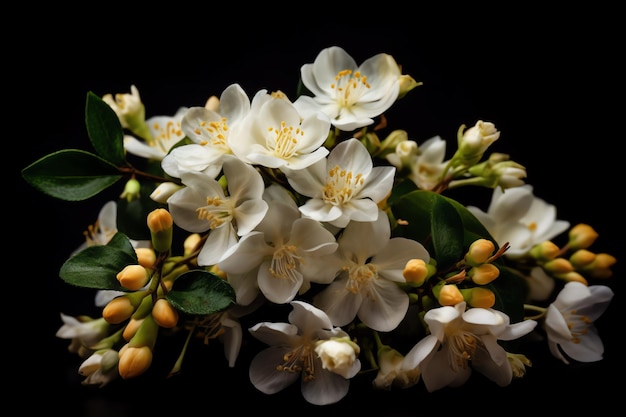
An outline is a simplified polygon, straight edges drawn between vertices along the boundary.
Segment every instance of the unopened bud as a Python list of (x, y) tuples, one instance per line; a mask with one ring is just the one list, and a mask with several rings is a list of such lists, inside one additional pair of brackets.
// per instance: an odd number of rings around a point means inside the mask
[(557, 278), (567, 282), (579, 282), (583, 284), (588, 285), (588, 281), (579, 273), (575, 271), (572, 271), (559, 274), (557, 274), (553, 275)]
[(533, 246), (530, 250), (529, 253), (533, 258), (539, 262), (546, 262), (554, 259), (560, 253), (560, 249), (554, 242), (550, 241), (545, 241)]
[(142, 267), (151, 269), (154, 265), (156, 261), (156, 254), (154, 250), (150, 248), (135, 248), (135, 252), (137, 256), (139, 265), (144, 266)]
[(579, 249), (572, 254), (569, 259), (571, 263), (576, 269), (580, 269), (586, 266), (591, 264), (596, 258), (596, 254), (586, 249)]
[(443, 306), (453, 306), (465, 300), (458, 287), (454, 284), (448, 284), (442, 286), (439, 292), (438, 299), (439, 303)]
[(147, 217), (147, 223), (151, 233), (152, 241), (152, 245), (155, 251), (163, 253), (168, 252), (171, 248), (173, 233), (173, 219), (169, 211), (163, 208), (158, 208), (149, 213)]
[(486, 285), (494, 280), (499, 277), (500, 273), (499, 269), (495, 265), (491, 264), (483, 264), (478, 266), (473, 267), (468, 271), (468, 275), (475, 284), (482, 285)]
[(148, 370), (152, 362), (153, 356), (151, 348), (147, 346), (133, 347), (127, 344), (120, 350), (118, 368), (120, 376), (124, 379), (128, 379), (136, 377)]
[(135, 308), (132, 304), (130, 299), (126, 296), (118, 296), (110, 301), (104, 308), (102, 313), (103, 317), (108, 323), (113, 324), (118, 324), (131, 317), (135, 310)]
[(468, 265), (473, 266), (477, 266), (484, 263), (490, 258), (493, 253), (495, 249), (495, 244), (491, 241), (487, 239), (478, 239), (472, 242), (465, 256), (465, 261)]
[(179, 316), (178, 312), (165, 298), (161, 298), (156, 301), (152, 310), (152, 315), (154, 319), (158, 325), (164, 328), (171, 328), (175, 327), (178, 322)]
[(122, 193), (120, 196), (121, 199), (125, 199), (129, 203), (133, 201), (138, 200), (140, 197), (141, 183), (140, 185), (139, 181), (133, 178), (133, 179), (128, 180)]
[(460, 290), (464, 297), (464, 299), (471, 307), (486, 308), (492, 308), (495, 304), (495, 296), (494, 292), (486, 288), (478, 287), (473, 288), (465, 289)]
[(154, 201), (164, 204), (168, 202), (166, 201), (177, 191), (183, 188), (183, 186), (177, 184), (172, 182), (163, 182), (156, 187), (150, 195), (150, 198)]
[(570, 229), (568, 236), (569, 236), (568, 246), (573, 250), (580, 249), (585, 249), (592, 245), (595, 241), (599, 235), (590, 225), (580, 223)]
[(556, 258), (552, 260), (545, 263), (542, 267), (548, 272), (554, 274), (563, 274), (574, 271), (574, 267), (568, 259), (562, 258)]
[(400, 84), (398, 98), (399, 99), (403, 98), (406, 94), (418, 86), (422, 85), (422, 82), (417, 82), (414, 78), (406, 74), (404, 74), (399, 77), (400, 80)]
[(197, 233), (192, 233), (185, 239), (183, 244), (184, 250), (184, 255), (189, 255), (199, 249), (199, 245), (202, 239), (201, 235)]
[(216, 112), (218, 112), (219, 108), (220, 100), (217, 96), (210, 96), (207, 100), (204, 107), (209, 110)]
[(418, 287), (423, 284), (428, 275), (428, 269), (426, 264), (424, 260), (420, 259), (410, 259), (406, 264), (403, 273), (406, 282)]
[(131, 318), (124, 329), (122, 336), (127, 342), (131, 340), (134, 335), (135, 335), (143, 320), (143, 318), (139, 319)]
[(117, 274), (116, 277), (120, 284), (124, 287), (130, 290), (135, 291), (140, 289), (144, 287), (148, 282), (150, 278), (150, 274), (148, 270), (144, 267), (140, 265), (127, 265), (124, 269)]

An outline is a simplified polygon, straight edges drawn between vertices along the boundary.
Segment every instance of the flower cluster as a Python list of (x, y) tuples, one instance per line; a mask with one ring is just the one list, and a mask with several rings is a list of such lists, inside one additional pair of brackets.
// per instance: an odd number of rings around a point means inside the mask
[[(611, 277), (616, 257), (590, 249), (599, 235), (591, 226), (557, 219), (556, 207), (534, 195), (524, 166), (503, 153), (487, 153), (500, 134), (494, 123), (482, 120), (459, 128), (454, 153), (446, 149), (447, 142), (438, 136), (417, 144), (404, 129), (390, 130), (384, 113), (421, 85), (383, 52), (359, 64), (343, 49), (334, 45), (321, 51), (314, 61), (301, 66), (299, 91), (292, 100), (284, 92), (261, 90), (250, 96), (239, 83), (230, 85), (199, 107), (181, 107), (174, 115), (148, 117), (136, 85), (127, 93), (87, 95), (86, 118), (87, 132), (95, 153), (69, 148), (45, 156), (22, 170), (23, 179), (43, 193), (67, 201), (84, 201), (123, 183), (119, 198), (105, 203), (83, 241), (64, 263), (58, 275), (65, 283), (96, 290), (95, 305), (103, 312), (99, 318), (63, 315), (57, 337), (70, 340), (69, 350), (84, 359), (78, 370), (86, 384), (104, 386), (115, 380), (139, 377), (151, 367), (157, 344), (165, 337), (181, 337), (180, 355), (171, 360), (170, 376), (181, 372), (185, 361), (199, 360), (185, 356), (190, 340), (222, 344), (228, 366), (249, 366), (250, 381), (259, 391), (271, 395), (299, 382), (305, 401), (318, 405), (337, 403), (348, 393), (352, 378), (370, 378), (373, 389), (409, 388), (422, 383), (428, 392), (463, 385), (475, 371), (502, 387), (523, 376), (532, 359), (517, 350), (520, 340), (533, 333), (562, 362), (595, 362), (603, 358), (603, 343), (593, 324), (613, 299), (610, 287), (591, 283)], [(481, 187), (494, 190), (486, 211), (448, 196), (448, 191), (462, 187)], [(266, 345), (247, 365), (237, 362), (244, 338), (252, 337)], [(271, 321), (255, 320), (268, 307), (285, 315)]]

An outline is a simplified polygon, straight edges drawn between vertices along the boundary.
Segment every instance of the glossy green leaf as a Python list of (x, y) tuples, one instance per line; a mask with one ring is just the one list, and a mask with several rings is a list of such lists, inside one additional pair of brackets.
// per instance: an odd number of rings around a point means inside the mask
[(98, 156), (85, 151), (73, 149), (65, 149), (45, 156), (23, 169), (22, 176), (29, 184), (45, 194), (65, 201), (79, 201), (87, 199), (106, 189), (120, 180), (122, 176), (116, 167)]
[(91, 246), (84, 249), (66, 261), (62, 266), (60, 270), (60, 276), (66, 283), (81, 287), (97, 289), (107, 289), (123, 291), (128, 291), (118, 283), (116, 276), (126, 265), (137, 264), (138, 260), (134, 252), (134, 249), (130, 254), (127, 249), (119, 249), (120, 237), (118, 237), (113, 246), (105, 245)]
[(111, 107), (99, 97), (92, 92), (88, 92), (86, 101), (85, 116), (86, 126), (89, 138), (96, 152), (104, 159), (117, 166), (121, 166), (125, 164), (125, 153), (123, 145), (123, 130), (117, 115)]
[(464, 227), (460, 216), (454, 206), (445, 199), (440, 196), (435, 196), (432, 201), (432, 207), (430, 219), (432, 240), (437, 260), (440, 265), (450, 265), (457, 262), (463, 258), (467, 249), (464, 245)]
[(171, 304), (179, 310), (189, 314), (200, 315), (206, 315), (216, 313), (222, 311), (235, 303), (235, 294), (233, 289), (226, 281), (215, 275), (209, 272), (201, 270), (193, 270), (180, 275), (176, 280), (171, 291), (168, 293), (167, 298)]

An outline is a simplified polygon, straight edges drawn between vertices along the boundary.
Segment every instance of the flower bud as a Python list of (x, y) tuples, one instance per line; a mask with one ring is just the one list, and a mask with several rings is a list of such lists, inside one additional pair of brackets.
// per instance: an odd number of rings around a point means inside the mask
[(155, 345), (159, 330), (159, 326), (158, 325), (151, 314), (148, 314), (142, 321), (134, 336), (133, 336), (129, 342), (130, 347), (135, 347), (148, 346), (151, 350)]
[(149, 268), (149, 269), (153, 268), (156, 261), (156, 254), (153, 249), (149, 248), (135, 248), (135, 252), (137, 256), (139, 265), (143, 266), (145, 268)]
[(131, 202), (139, 199), (140, 197), (141, 185), (139, 181), (133, 178), (128, 180), (122, 193), (120, 196), (121, 199), (126, 199), (127, 202)]
[(151, 348), (147, 346), (133, 347), (127, 344), (119, 351), (119, 361), (118, 368), (120, 376), (124, 379), (128, 379), (136, 377), (142, 374), (149, 369), (152, 361), (153, 355)]
[(155, 251), (163, 253), (168, 252), (171, 248), (173, 233), (173, 220), (171, 215), (165, 208), (158, 208), (149, 213), (147, 217), (147, 223), (150, 230), (151, 231), (152, 245)]
[(410, 141), (408, 137), (408, 133), (404, 130), (397, 129), (393, 131), (381, 142), (379, 147), (373, 155), (377, 157), (384, 158), (389, 154), (397, 151), (399, 146), (404, 143), (408, 144), (415, 143), (415, 155), (417, 152), (417, 145), (415, 141)]
[(472, 242), (465, 256), (465, 261), (468, 265), (472, 266), (476, 266), (482, 264), (488, 260), (493, 253), (495, 249), (495, 244), (491, 241), (487, 239), (478, 239)]
[(570, 263), (575, 267), (573, 268), (580, 269), (586, 266), (591, 264), (596, 258), (596, 254), (586, 249), (579, 249), (572, 254), (569, 259)]
[(137, 332), (143, 320), (143, 318), (138, 319), (134, 318), (131, 317), (131, 318), (124, 329), (122, 336), (127, 342), (131, 340)]
[(132, 304), (130, 298), (125, 295), (123, 296), (119, 296), (111, 300), (104, 308), (102, 313), (103, 317), (108, 323), (113, 324), (118, 324), (131, 317), (136, 308)]
[(172, 182), (163, 182), (158, 185), (153, 191), (150, 195), (151, 199), (159, 203), (165, 204), (169, 198), (177, 191), (183, 188), (183, 186), (176, 184)]
[(477, 163), (482, 157), (489, 146), (499, 138), (500, 134), (493, 123), (480, 120), (473, 126), (462, 133), (464, 126), (459, 129), (458, 140), (458, 149), (453, 158), (456, 165), (460, 165), (471, 166)]
[(166, 328), (171, 328), (175, 327), (178, 322), (179, 316), (178, 311), (170, 304), (168, 300), (164, 298), (161, 298), (156, 301), (152, 310), (152, 316), (159, 326)]
[(427, 277), (429, 272), (426, 264), (424, 260), (420, 259), (410, 259), (406, 264), (403, 273), (406, 282), (418, 287), (422, 285)]
[(454, 284), (448, 284), (440, 287), (439, 294), (435, 296), (437, 296), (439, 303), (443, 306), (453, 306), (465, 300), (458, 287)]
[(583, 270), (589, 273), (592, 278), (603, 279), (610, 278), (613, 274), (609, 267), (613, 266), (617, 260), (614, 256), (605, 253), (601, 253), (596, 255), (594, 261), (590, 264), (584, 267)]
[(551, 241), (545, 241), (540, 243), (533, 246), (529, 251), (529, 255), (539, 262), (546, 262), (552, 260), (560, 254), (560, 248), (556, 244)]
[(569, 236), (568, 246), (573, 250), (580, 249), (585, 249), (592, 245), (595, 241), (599, 235), (592, 227), (586, 224), (577, 224), (577, 225), (570, 229), (568, 236)]
[(116, 276), (117, 279), (122, 286), (130, 290), (135, 291), (140, 289), (144, 287), (148, 282), (150, 278), (150, 274), (148, 270), (144, 267), (140, 265), (127, 265), (123, 270), (119, 272)]
[(196, 233), (192, 233), (185, 239), (183, 244), (184, 250), (184, 255), (186, 256), (191, 254), (195, 251), (199, 249), (199, 245), (202, 240), (202, 238), (200, 234)]
[(478, 287), (473, 288), (465, 289), (460, 290), (463, 295), (464, 299), (471, 307), (486, 308), (492, 308), (495, 304), (495, 296), (494, 292), (486, 288)]
[(315, 351), (322, 361), (323, 368), (340, 375), (347, 379), (354, 376), (354, 364), (360, 352), (360, 348), (357, 344), (353, 342), (347, 337), (343, 338), (336, 338), (320, 341), (316, 344)]
[(500, 273), (499, 269), (495, 265), (491, 264), (483, 264), (478, 266), (473, 267), (468, 271), (468, 275), (475, 284), (482, 285), (486, 285), (494, 280), (499, 277)]
[(545, 263), (542, 267), (548, 272), (554, 274), (562, 274), (574, 271), (574, 268), (570, 261), (564, 258), (556, 258), (552, 260)]
[(575, 271), (569, 271), (571, 272), (567, 272), (553, 275), (557, 278), (567, 282), (579, 282), (585, 285), (588, 285), (588, 281), (579, 273)]
[(210, 96), (207, 100), (204, 107), (209, 110), (216, 112), (218, 112), (219, 108), (220, 100), (217, 96)]
[(418, 86), (422, 85), (422, 82), (417, 82), (414, 78), (406, 74), (404, 74), (399, 77), (400, 82), (399, 93), (397, 98), (399, 99), (403, 98), (406, 94)]

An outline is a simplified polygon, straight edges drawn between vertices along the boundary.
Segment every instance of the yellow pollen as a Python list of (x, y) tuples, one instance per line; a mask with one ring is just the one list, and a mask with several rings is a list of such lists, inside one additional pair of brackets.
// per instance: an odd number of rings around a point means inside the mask
[(537, 229), (537, 225), (536, 222), (532, 222), (528, 225), (528, 229), (531, 231), (535, 231)]
[(223, 200), (218, 196), (206, 198), (206, 206), (197, 208), (196, 211), (198, 219), (208, 221), (210, 229), (212, 230), (217, 228), (232, 221), (232, 209), (230, 206), (228, 199)]
[(328, 171), (326, 183), (323, 190), (323, 200), (327, 203), (340, 206), (351, 200), (358, 192), (364, 184), (365, 180), (362, 174), (355, 175), (350, 171), (343, 170), (339, 166), (335, 166)]
[(347, 69), (338, 72), (334, 79), (335, 82), (331, 83), (330, 87), (337, 92), (336, 98), (339, 103), (340, 107), (347, 108), (351, 107), (357, 102), (367, 89), (371, 89), (371, 85), (367, 82), (367, 76), (361, 74), (360, 71), (353, 72)]
[(298, 267), (302, 262), (302, 258), (296, 254), (297, 247), (293, 245), (284, 245), (274, 253), (269, 270), (273, 277), (280, 279), (287, 279), (295, 282), (297, 278), (295, 273)]
[(286, 122), (282, 121), (279, 128), (272, 127), (268, 127), (268, 134), (266, 138), (266, 145), (267, 149), (271, 150), (274, 155), (280, 158), (289, 159), (298, 153), (297, 145), (300, 137), (304, 136), (304, 131), (299, 127), (287, 126)]
[(378, 279), (378, 274), (376, 265), (369, 263), (364, 265), (357, 265), (349, 268), (349, 278), (346, 284), (346, 290), (354, 294), (361, 292), (365, 296), (371, 296), (369, 288), (372, 280)]
[(275, 369), (282, 372), (303, 372), (303, 381), (312, 381), (315, 377), (315, 367), (313, 354), (314, 350), (307, 343), (296, 347), (292, 350), (283, 356), (283, 363), (277, 365)]

